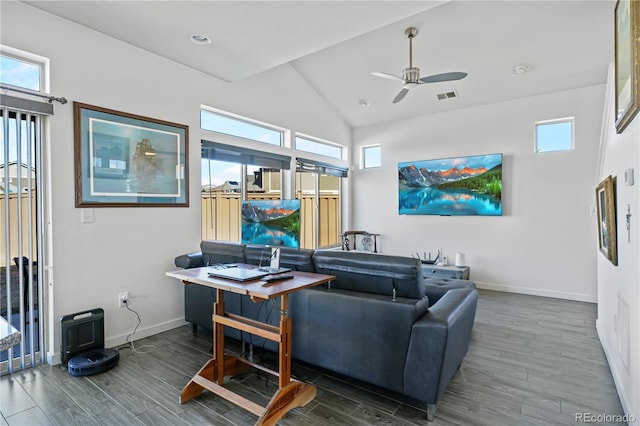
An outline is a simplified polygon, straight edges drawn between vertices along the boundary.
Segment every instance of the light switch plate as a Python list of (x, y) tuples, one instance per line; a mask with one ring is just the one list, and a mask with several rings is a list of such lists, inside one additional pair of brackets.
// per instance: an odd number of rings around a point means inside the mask
[(81, 223), (93, 223), (94, 221), (94, 209), (88, 208), (82, 208), (81, 211)]

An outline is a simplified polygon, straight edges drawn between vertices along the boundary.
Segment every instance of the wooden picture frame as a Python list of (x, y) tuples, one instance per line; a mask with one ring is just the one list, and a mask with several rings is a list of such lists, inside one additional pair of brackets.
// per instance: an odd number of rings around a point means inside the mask
[(74, 101), (74, 154), (76, 207), (188, 207), (188, 126), (80, 103)]
[(617, 249), (617, 229), (615, 192), (616, 186), (616, 179), (611, 176), (609, 176), (596, 187), (597, 212), (598, 230), (599, 249), (609, 260), (614, 265), (618, 266)]
[(615, 124), (617, 133), (621, 133), (633, 119), (640, 109), (640, 1), (634, 0), (617, 0), (615, 8), (615, 18), (614, 22), (615, 34), (614, 58), (615, 62)]

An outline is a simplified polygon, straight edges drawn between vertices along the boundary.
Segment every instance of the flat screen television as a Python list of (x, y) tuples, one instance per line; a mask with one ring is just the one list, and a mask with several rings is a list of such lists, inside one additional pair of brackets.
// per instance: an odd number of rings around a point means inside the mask
[(243, 244), (257, 244), (262, 245), (300, 248), (300, 200), (243, 200), (241, 210), (241, 239)]
[(498, 216), (502, 215), (502, 154), (483, 155), (405, 162), (398, 163), (399, 191), (399, 214), (404, 215), (481, 215)]

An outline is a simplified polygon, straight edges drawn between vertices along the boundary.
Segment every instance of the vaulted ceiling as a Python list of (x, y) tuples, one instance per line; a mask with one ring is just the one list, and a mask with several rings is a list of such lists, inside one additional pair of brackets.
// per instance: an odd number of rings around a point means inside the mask
[[(244, 79), (288, 63), (353, 127), (605, 83), (609, 64), (613, 59), (613, 24), (614, 0), (578, 1), (511, 1), (446, 1), (64, 1), (24, 1), (28, 4), (233, 84), (242, 84)], [(402, 82), (378, 78), (370, 74), (375, 71), (398, 75), (409, 65), (409, 45), (404, 30), (410, 26), (416, 27), (419, 32), (413, 42), (413, 65), (421, 69), (421, 77), (451, 71), (464, 71), (469, 75), (462, 80), (421, 85), (412, 89), (397, 105), (391, 102), (402, 86)], [(198, 45), (189, 40), (192, 34), (207, 35), (211, 44)], [(437, 94), (456, 91), (456, 97), (438, 101)], [(525, 64), (528, 72), (515, 74), (513, 68)]]

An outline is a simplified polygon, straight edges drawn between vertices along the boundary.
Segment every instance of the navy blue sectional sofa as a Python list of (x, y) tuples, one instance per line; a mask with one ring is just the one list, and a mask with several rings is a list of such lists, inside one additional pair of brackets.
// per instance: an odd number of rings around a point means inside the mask
[[(477, 289), (471, 281), (440, 278), (424, 278), (419, 259), (358, 252), (282, 248), (280, 264), (293, 269), (333, 275), (337, 278), (330, 283), (293, 293), (289, 299), (289, 314), (292, 319), (292, 354), (294, 358), (392, 391), (425, 404), (428, 419), (432, 420), (438, 400), (455, 374), (468, 350), (477, 304)], [(201, 252), (178, 256), (175, 260), (176, 267), (188, 268), (225, 263), (265, 264), (265, 247), (220, 241), (202, 241)], [(216, 296), (211, 288), (198, 285), (185, 286), (185, 320), (211, 331), (212, 304)], [(277, 326), (279, 318), (272, 302), (255, 303), (247, 297), (229, 293), (225, 295), (225, 310)], [(272, 342), (225, 327), (226, 335), (275, 351), (278, 347)]]

